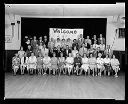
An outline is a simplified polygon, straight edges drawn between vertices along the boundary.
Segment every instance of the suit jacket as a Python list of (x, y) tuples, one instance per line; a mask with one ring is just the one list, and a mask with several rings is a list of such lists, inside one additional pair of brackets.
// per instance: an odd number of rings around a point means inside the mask
[(21, 60), (21, 64), (27, 63), (26, 64), (28, 63), (28, 57), (26, 57), (25, 63), (24, 61), (24, 57), (22, 57)]
[[(100, 38), (98, 38), (98, 44), (102, 43), (101, 42)], [(103, 44), (105, 44), (105, 38), (102, 38)]]
[(68, 49), (68, 52), (67, 49), (64, 49), (63, 51), (63, 55), (64, 57), (68, 57), (68, 54), (72, 52), (71, 49)]

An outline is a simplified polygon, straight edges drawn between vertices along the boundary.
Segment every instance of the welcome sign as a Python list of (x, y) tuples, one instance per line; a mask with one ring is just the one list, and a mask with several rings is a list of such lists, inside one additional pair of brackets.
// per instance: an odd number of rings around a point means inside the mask
[(59, 38), (62, 39), (66, 39), (70, 38), (71, 40), (76, 39), (77, 39), (82, 35), (83, 38), (83, 29), (69, 29), (55, 28), (50, 28), (49, 31), (49, 36), (50, 34), (49, 38), (51, 39), (51, 38), (55, 39)]

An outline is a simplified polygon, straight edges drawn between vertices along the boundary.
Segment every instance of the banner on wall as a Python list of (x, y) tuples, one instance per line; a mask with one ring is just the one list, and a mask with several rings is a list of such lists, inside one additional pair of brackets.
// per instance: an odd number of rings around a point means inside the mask
[(71, 40), (76, 39), (80, 38), (78, 37), (83, 37), (83, 29), (70, 29), (56, 28), (50, 28), (49, 31), (49, 38), (51, 39), (52, 38), (56, 40), (58, 38), (62, 39), (66, 39), (70, 38)]

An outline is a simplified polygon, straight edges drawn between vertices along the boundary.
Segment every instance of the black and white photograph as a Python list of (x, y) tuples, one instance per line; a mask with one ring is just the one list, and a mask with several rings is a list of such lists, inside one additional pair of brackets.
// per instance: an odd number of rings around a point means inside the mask
[(127, 48), (125, 48), (125, 3), (123, 2), (112, 4), (4, 4), (5, 8), (5, 55), (4, 76), (5, 74), (4, 83), (4, 99), (71, 99), (106, 99), (125, 100), (125, 67), (127, 63)]

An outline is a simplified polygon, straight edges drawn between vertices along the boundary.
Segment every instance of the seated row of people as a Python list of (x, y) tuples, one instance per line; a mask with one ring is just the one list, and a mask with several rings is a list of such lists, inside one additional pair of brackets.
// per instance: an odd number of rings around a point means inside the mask
[(90, 75), (92, 71), (92, 75), (94, 76), (98, 76), (97, 75), (101, 76), (102, 72), (104, 72), (105, 76), (107, 71), (109, 76), (111, 71), (115, 71), (115, 75), (117, 78), (117, 74), (118, 70), (120, 70), (119, 66), (119, 62), (118, 59), (115, 58), (115, 55), (112, 55), (114, 56), (110, 59), (107, 54), (105, 58), (100, 57), (103, 55), (100, 53), (99, 52), (97, 59), (91, 52), (90, 57), (89, 56), (88, 58), (86, 53), (84, 53), (83, 57), (80, 57), (79, 53), (76, 53), (76, 56), (74, 57), (73, 58), (71, 53), (68, 54), (68, 57), (65, 58), (63, 55), (63, 53), (60, 54), (60, 57), (56, 57), (56, 55), (57, 54), (53, 53), (53, 57), (50, 58), (47, 53), (43, 58), (41, 54), (37, 57), (32, 52), (30, 58), (29, 56), (28, 58), (26, 53), (24, 53), (23, 57), (20, 58), (16, 52), (16, 54), (14, 58), (13, 56), (12, 63), (14, 74), (14, 76), (20, 67), (21, 73), (22, 74), (24, 74), (25, 67), (30, 75), (31, 72), (33, 75), (33, 71), (38, 71), (39, 74), (46, 74), (48, 70), (50, 75), (52, 70), (54, 75), (58, 73), (60, 75), (61, 73), (65, 74), (68, 73), (68, 75), (76, 73), (77, 75), (81, 75), (84, 71), (85, 75), (86, 75), (87, 72), (89, 76)]

